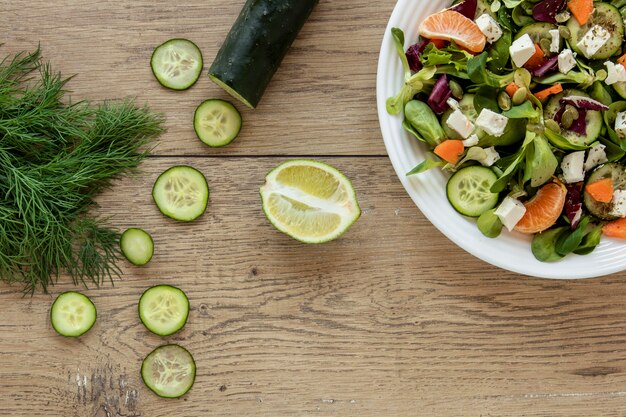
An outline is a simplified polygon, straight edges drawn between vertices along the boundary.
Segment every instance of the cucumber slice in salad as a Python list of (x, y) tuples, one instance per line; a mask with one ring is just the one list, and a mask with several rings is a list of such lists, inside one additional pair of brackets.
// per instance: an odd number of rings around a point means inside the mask
[(195, 111), (194, 116), (194, 129), (199, 139), (208, 146), (215, 147), (219, 147), (224, 146), (232, 142), (239, 134), (242, 124), (242, 119), (238, 110), (230, 103), (224, 100), (218, 99), (208, 99), (199, 105)]
[(178, 288), (168, 285), (157, 285), (146, 290), (141, 296), (138, 307), (140, 319), (147, 329), (160, 336), (168, 336), (180, 330), (186, 323), (189, 313), (189, 301), (185, 293)]
[(498, 201), (499, 194), (490, 192), (491, 187), (497, 180), (497, 176), (491, 169), (481, 166), (469, 166), (458, 171), (450, 177), (446, 185), (447, 198), (455, 210), (464, 215), (472, 217), (478, 217), (484, 212), (495, 207)]
[(147, 264), (152, 258), (154, 251), (154, 243), (152, 237), (142, 229), (136, 228), (129, 228), (121, 235), (120, 242), (120, 246), (122, 253), (128, 261), (137, 266), (141, 266)]
[(181, 346), (174, 344), (166, 344), (158, 347), (147, 356), (142, 363), (141, 372), (141, 376), (145, 385), (157, 395), (164, 398), (176, 398), (180, 397), (188, 392), (194, 384), (196, 372), (196, 365), (191, 353)]
[(515, 40), (526, 34), (528, 34), (531, 39), (534, 43), (539, 43), (543, 39), (547, 39), (551, 40), (551, 36), (549, 31), (558, 27), (550, 23), (539, 22), (537, 23), (532, 23), (522, 27), (515, 36)]
[(571, 34), (569, 42), (573, 50), (579, 54), (584, 55), (578, 46), (579, 41), (583, 38), (588, 31), (597, 25), (602, 27), (610, 33), (610, 38), (598, 51), (588, 58), (594, 60), (606, 59), (621, 51), (624, 34), (624, 24), (622, 18), (618, 9), (610, 4), (601, 2), (593, 2), (594, 10), (590, 18), (584, 25), (580, 25), (573, 15), (567, 22), (567, 27)]
[[(603, 117), (601, 111), (591, 110), (585, 110), (586, 133), (582, 135), (572, 130), (562, 129), (561, 135), (574, 145), (586, 146), (594, 142), (600, 134), (603, 126)], [(570, 89), (555, 95), (549, 100), (544, 109), (544, 119), (554, 119), (561, 106), (560, 99), (566, 96), (580, 96), (589, 97), (589, 95), (580, 90)]]
[(91, 300), (83, 294), (78, 292), (71, 291), (62, 293), (58, 296), (52, 305), (50, 315), (51, 323), (55, 331), (63, 336), (70, 337), (77, 337), (82, 335), (88, 331), (94, 324), (96, 320), (97, 314), (95, 306)]
[(196, 219), (204, 213), (208, 204), (209, 194), (208, 184), (203, 174), (193, 167), (184, 165), (170, 167), (158, 177), (153, 187), (152, 194), (154, 201), (161, 212), (165, 215), (173, 219), (180, 221), (191, 221)]
[[(607, 163), (595, 169), (589, 176), (586, 183), (592, 183), (599, 180), (607, 178), (611, 178), (615, 189), (626, 189), (626, 168), (624, 165), (617, 163)], [(613, 206), (612, 202), (604, 203), (594, 200), (587, 192), (583, 192), (583, 197), (584, 205), (591, 214), (603, 220), (614, 220), (619, 217), (611, 214)]]
[(167, 88), (175, 90), (184, 90), (190, 88), (198, 79), (202, 71), (203, 65), (203, 58), (200, 50), (192, 41), (185, 39), (171, 39), (155, 48), (151, 58), (151, 69), (160, 84)]

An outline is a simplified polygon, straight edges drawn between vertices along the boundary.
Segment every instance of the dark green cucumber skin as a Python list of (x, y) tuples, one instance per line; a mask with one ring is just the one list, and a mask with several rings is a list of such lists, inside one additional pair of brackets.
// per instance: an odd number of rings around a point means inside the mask
[(289, 48), (312, 11), (318, 0), (247, 0), (215, 58), (209, 70), (209, 75), (215, 77), (231, 88), (247, 101), (253, 108), (257, 106), (267, 86)]

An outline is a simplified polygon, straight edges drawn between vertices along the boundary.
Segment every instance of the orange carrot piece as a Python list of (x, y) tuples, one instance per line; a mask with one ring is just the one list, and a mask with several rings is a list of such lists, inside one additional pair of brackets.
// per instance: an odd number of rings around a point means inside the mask
[(594, 7), (593, 4), (593, 0), (569, 0), (567, 5), (568, 7), (579, 24), (582, 25), (586, 24), (593, 12)]
[(619, 58), (617, 60), (618, 63), (625, 67), (626, 67), (626, 53)]
[(450, 164), (456, 164), (464, 151), (464, 146), (462, 140), (446, 140), (437, 145), (434, 149), (434, 153)]
[(596, 201), (604, 203), (608, 203), (612, 200), (614, 188), (612, 178), (605, 178), (587, 184), (585, 187), (585, 191)]
[(535, 96), (538, 100), (543, 101), (549, 97), (550, 95), (557, 94), (563, 91), (563, 86), (559, 83), (552, 86), (538, 92), (534, 93)]
[(514, 82), (510, 82), (505, 88), (505, 90), (510, 97), (512, 97), (519, 88), (519, 86)]
[(626, 218), (621, 218), (607, 223), (602, 227), (602, 231), (604, 235), (611, 237), (626, 239)]
[(526, 69), (533, 70), (537, 68), (543, 64), (545, 55), (543, 51), (540, 46), (536, 43), (534, 44), (535, 48), (535, 52), (527, 62), (523, 65)]
[(446, 45), (446, 41), (445, 40), (437, 39), (430, 39), (430, 43), (434, 44), (434, 45), (437, 49), (441, 49)]

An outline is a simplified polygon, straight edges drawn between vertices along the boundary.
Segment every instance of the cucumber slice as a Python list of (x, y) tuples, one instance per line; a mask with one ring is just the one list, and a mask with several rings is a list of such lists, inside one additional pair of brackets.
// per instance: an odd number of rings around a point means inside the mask
[(122, 253), (128, 261), (137, 266), (141, 266), (147, 264), (152, 258), (154, 251), (154, 243), (152, 237), (148, 233), (141, 229), (137, 228), (129, 228), (121, 235), (120, 242), (120, 246)]
[(164, 398), (176, 398), (180, 397), (188, 392), (194, 384), (196, 371), (196, 365), (192, 355), (184, 348), (175, 344), (166, 344), (158, 347), (154, 350), (144, 359), (141, 369), (141, 376), (145, 385), (157, 395)]
[[(586, 122), (586, 135), (581, 135), (571, 130), (563, 129), (562, 128), (561, 135), (574, 145), (586, 146), (594, 142), (600, 134), (603, 126), (603, 119), (601, 111), (590, 110), (586, 110), (585, 120)], [(571, 95), (589, 97), (589, 95), (580, 90), (570, 89), (553, 96), (548, 102), (544, 109), (544, 119), (554, 119), (556, 114), (561, 107), (560, 100), (562, 97)]]
[(91, 300), (86, 296), (77, 292), (70, 291), (62, 293), (58, 296), (52, 305), (50, 315), (52, 325), (55, 331), (62, 336), (71, 337), (75, 337), (80, 336), (85, 333), (94, 325), (97, 315), (95, 306)]
[(577, 45), (578, 43), (593, 26), (598, 25), (609, 31), (610, 37), (606, 43), (593, 55), (589, 58), (595, 60), (606, 59), (620, 52), (624, 34), (624, 24), (622, 18), (618, 9), (609, 4), (601, 2), (593, 2), (594, 10), (587, 23), (581, 26), (573, 16), (567, 22), (567, 27), (571, 34), (569, 42), (573, 50), (579, 54), (584, 55)]
[(626, 98), (626, 82), (622, 81), (621, 81), (614, 83), (612, 86), (617, 94), (622, 98)]
[(551, 40), (551, 36), (548, 31), (557, 28), (557, 26), (550, 23), (539, 22), (526, 25), (519, 30), (515, 37), (515, 40), (524, 35), (528, 34), (533, 42), (534, 43), (540, 43), (541, 39), (546, 39)]
[[(626, 166), (616, 163), (607, 163), (595, 169), (589, 176), (587, 183), (589, 183), (606, 178), (611, 178), (615, 189), (626, 189)], [(613, 202), (605, 203), (599, 202), (595, 200), (585, 191), (583, 194), (583, 200), (586, 208), (591, 214), (601, 219), (608, 220), (614, 220), (619, 217), (610, 214), (613, 207)]]
[(209, 191), (208, 184), (203, 174), (199, 171), (191, 166), (179, 165), (170, 168), (161, 174), (157, 179), (152, 190), (152, 195), (155, 202), (160, 211), (165, 215), (173, 219), (180, 221), (191, 221), (196, 219), (202, 215), (206, 209), (209, 197)]
[(242, 124), (242, 119), (238, 110), (230, 103), (224, 100), (216, 99), (208, 99), (199, 105), (195, 111), (194, 116), (194, 129), (199, 139), (208, 146), (215, 147), (219, 147), (224, 146), (232, 142), (239, 134)]
[(178, 288), (168, 285), (158, 285), (150, 288), (145, 291), (140, 298), (138, 307), (140, 319), (147, 329), (156, 334), (162, 336), (168, 336), (180, 330), (186, 323), (189, 312), (189, 301), (185, 293)]
[(478, 217), (484, 212), (494, 207), (497, 203), (499, 194), (490, 192), (491, 187), (497, 180), (497, 176), (491, 169), (481, 166), (470, 166), (460, 170), (450, 177), (447, 184), (446, 189), (448, 199), (455, 210), (464, 215), (472, 217)]
[(151, 69), (160, 84), (167, 88), (175, 90), (184, 90), (190, 88), (198, 79), (202, 71), (203, 65), (203, 58), (200, 50), (192, 41), (185, 39), (171, 39), (155, 48), (151, 58)]

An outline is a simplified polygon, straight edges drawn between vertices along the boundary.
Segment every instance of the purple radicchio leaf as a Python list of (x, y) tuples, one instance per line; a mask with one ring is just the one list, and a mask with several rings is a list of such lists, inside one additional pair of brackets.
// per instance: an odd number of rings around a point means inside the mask
[(477, 0), (465, 0), (460, 3), (450, 8), (450, 10), (453, 10), (459, 13), (472, 20), (474, 20), (477, 8)]
[[(578, 109), (579, 116), (578, 119), (574, 120), (572, 124), (569, 129), (566, 129), (574, 132), (581, 135), (586, 135), (586, 109)], [(562, 104), (561, 106), (554, 116), (554, 119), (560, 126), (561, 122), (562, 116), (565, 110), (565, 105)]]
[(416, 72), (422, 69), (423, 66), (420, 60), (420, 56), (430, 41), (426, 39), (423, 39), (410, 46), (405, 53), (410, 67), (411, 71)]
[(556, 15), (564, 9), (566, 5), (566, 0), (543, 0), (535, 5), (532, 10), (532, 15), (535, 20), (542, 22), (546, 22), (556, 24)]
[(567, 217), (570, 221), (570, 225), (572, 229), (576, 228), (582, 216), (581, 189), (581, 184), (579, 183), (577, 184), (566, 184), (567, 191), (565, 205), (565, 210)]
[(555, 55), (547, 60), (537, 68), (533, 71), (533, 75), (537, 77), (541, 77), (551, 72), (556, 70), (558, 66), (558, 55)]
[(427, 103), (436, 114), (442, 114), (448, 107), (447, 100), (452, 96), (452, 92), (448, 84), (447, 76), (444, 73), (437, 81), (434, 86), (428, 98)]
[(608, 106), (605, 105), (598, 101), (588, 97), (571, 95), (572, 96), (561, 97), (560, 101), (561, 104), (569, 104), (577, 108), (577, 109), (602, 111), (603, 110), (608, 110)]

